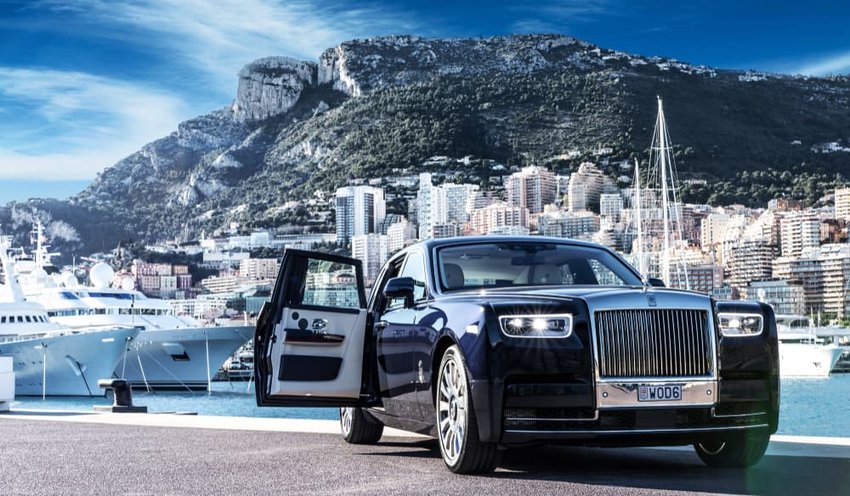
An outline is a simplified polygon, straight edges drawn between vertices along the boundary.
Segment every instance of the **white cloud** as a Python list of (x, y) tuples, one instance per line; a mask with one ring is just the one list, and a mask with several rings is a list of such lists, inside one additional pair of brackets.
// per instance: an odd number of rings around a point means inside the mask
[(17, 117), (27, 139), (16, 136), (0, 136), (0, 178), (59, 180), (90, 179), (99, 171), (133, 152), (146, 143), (171, 133), (180, 121), (188, 117), (186, 106), (180, 99), (168, 93), (122, 81), (78, 72), (0, 67), (0, 97), (14, 103)]
[(829, 56), (807, 61), (798, 65), (796, 68), (791, 70), (792, 73), (813, 76), (824, 76), (850, 73), (850, 52), (840, 53)]
[(221, 92), (230, 94), (234, 91), (236, 73), (246, 64), (258, 58), (273, 55), (288, 55), (296, 57), (314, 59), (325, 49), (351, 38), (415, 31), (417, 24), (402, 13), (395, 13), (385, 4), (361, 4), (356, 8), (346, 8), (319, 1), (229, 0), (174, 0), (123, 2), (104, 0), (60, 0), (50, 3), (56, 8), (73, 11), (75, 15), (94, 21), (102, 28), (101, 34), (118, 36), (126, 40), (128, 27), (137, 33), (136, 43), (172, 51), (176, 66), (187, 65), (205, 73)]
[(594, 21), (615, 11), (614, 0), (561, 0), (554, 2), (543, 2), (528, 6), (517, 6), (512, 9), (521, 16), (511, 25), (511, 31), (519, 33), (563, 33), (569, 30), (570, 25), (574, 24)]

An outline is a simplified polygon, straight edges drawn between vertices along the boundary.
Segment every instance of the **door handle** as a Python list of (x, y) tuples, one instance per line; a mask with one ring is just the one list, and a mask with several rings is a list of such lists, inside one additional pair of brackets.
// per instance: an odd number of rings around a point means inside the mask
[(316, 318), (318, 319), (314, 319), (312, 323), (312, 327), (313, 331), (318, 332), (324, 332), (326, 328), (328, 323), (327, 319)]
[(389, 323), (386, 321), (381, 320), (374, 324), (374, 328), (377, 329), (382, 329), (387, 327)]

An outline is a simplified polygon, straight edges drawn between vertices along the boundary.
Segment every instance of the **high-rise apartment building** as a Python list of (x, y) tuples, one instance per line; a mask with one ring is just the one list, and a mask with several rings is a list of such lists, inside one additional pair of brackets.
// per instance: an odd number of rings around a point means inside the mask
[(609, 219), (614, 223), (619, 222), (621, 213), (623, 209), (624, 204), (622, 196), (618, 193), (604, 193), (600, 195), (600, 215)]
[(568, 209), (573, 212), (587, 209), (594, 210), (599, 206), (600, 198), (600, 194), (608, 192), (616, 192), (616, 188), (611, 180), (595, 165), (589, 162), (586, 162), (579, 165), (579, 170), (571, 175), (568, 188)]
[(446, 183), (439, 186), (433, 186), (431, 173), (420, 173), (419, 190), (417, 196), (417, 216), (419, 223), (419, 238), (424, 239), (435, 238), (434, 229), (435, 225), (455, 224), (459, 233), (468, 220), (470, 204), (475, 204), (479, 189), (479, 185)]
[(791, 257), (799, 257), (804, 249), (816, 247), (820, 245), (820, 220), (815, 212), (798, 211), (786, 213), (780, 221), (780, 244), (782, 256)]
[(387, 228), (388, 244), (388, 249), (391, 254), (403, 248), (411, 241), (415, 240), (417, 236), (417, 230), (414, 224), (404, 218), (402, 220), (391, 225)]
[(473, 212), (470, 217), (470, 231), (475, 234), (487, 234), (493, 231), (506, 227), (518, 226), (528, 228), (529, 214), (527, 208), (512, 205), (499, 201)]
[(566, 238), (579, 238), (590, 239), (591, 235), (599, 230), (600, 224), (600, 217), (589, 211), (570, 212), (562, 211), (548, 212), (539, 216), (538, 220), (539, 226), (539, 231), (542, 235)]
[(843, 188), (835, 190), (835, 218), (844, 220), (850, 223), (850, 188)]
[(558, 179), (556, 175), (547, 169), (536, 166), (529, 166), (509, 176), (504, 183), (507, 201), (511, 205), (528, 208), (529, 213), (533, 214), (542, 212), (545, 206), (554, 202), (558, 191)]
[(241, 277), (251, 280), (276, 279), (279, 269), (279, 262), (274, 258), (252, 258), (240, 260), (239, 274)]
[(379, 232), (379, 227), (385, 216), (386, 210), (386, 203), (384, 197), (384, 193), (382, 189), (369, 186), (350, 186), (339, 188), (336, 192), (335, 204), (336, 208), (336, 229), (337, 239), (341, 241), (351, 240), (354, 236), (375, 233)]
[(723, 213), (712, 213), (701, 220), (701, 245), (704, 250), (708, 250), (714, 245), (721, 243), (725, 240), (725, 232), (730, 216)]
[(742, 241), (731, 245), (727, 248), (725, 261), (726, 273), (726, 282), (739, 292), (743, 292), (746, 287), (752, 282), (769, 280), (773, 279), (773, 262), (778, 254), (775, 246), (763, 241)]
[(791, 284), (787, 281), (781, 280), (771, 280), (769, 281), (760, 281), (751, 283), (742, 296), (746, 299), (758, 301), (769, 304), (773, 307), (776, 314), (805, 314), (804, 295), (802, 284)]
[(367, 286), (371, 286), (375, 281), (383, 265), (389, 259), (389, 240), (387, 235), (376, 234), (354, 235), (351, 240), (351, 249), (353, 258), (361, 260), (363, 269), (363, 275)]

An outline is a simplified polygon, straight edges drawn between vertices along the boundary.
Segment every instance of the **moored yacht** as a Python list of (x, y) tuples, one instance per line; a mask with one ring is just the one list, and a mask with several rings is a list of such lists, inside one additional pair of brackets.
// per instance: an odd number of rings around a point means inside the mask
[(135, 388), (187, 390), (206, 390), (211, 379), (224, 361), (251, 338), (255, 328), (246, 325), (206, 326), (189, 317), (175, 315), (170, 305), (164, 300), (147, 297), (126, 280), (118, 282), (118, 287), (114, 287), (115, 273), (109, 265), (101, 263), (91, 267), (89, 277), (91, 286), (80, 285), (72, 274), (62, 273), (48, 262), (46, 250), (40, 242), (42, 235), (37, 236), (39, 243), (34, 254), (16, 265), (26, 299), (44, 305), (52, 322), (75, 328), (119, 325), (139, 328), (141, 332), (130, 344), (126, 358), (115, 367), (115, 376), (129, 380)]
[(778, 331), (780, 359), (780, 376), (785, 377), (827, 377), (832, 371), (844, 351), (834, 343), (825, 343), (824, 339), (818, 337), (808, 318), (804, 316), (794, 315), (776, 315)]
[[(0, 288), (0, 356), (12, 356), (15, 376), (15, 390), (17, 396), (105, 396), (105, 391), (98, 388), (97, 383), (99, 379), (112, 377), (116, 366), (124, 357), (127, 346), (140, 332), (137, 328), (112, 326), (101, 328), (73, 329), (50, 321), (44, 308), (39, 304), (25, 301), (15, 278), (4, 274), (5, 281)], [(11, 264), (2, 248), (0, 255), (5, 274), (12, 273)]]

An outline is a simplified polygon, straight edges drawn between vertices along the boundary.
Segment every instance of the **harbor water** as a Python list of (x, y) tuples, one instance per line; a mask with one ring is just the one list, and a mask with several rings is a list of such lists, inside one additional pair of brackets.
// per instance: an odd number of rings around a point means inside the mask
[[(781, 384), (782, 392), (779, 434), (792, 435), (850, 437), (850, 374), (839, 374), (823, 379), (783, 379)], [(183, 392), (155, 392), (135, 391), (134, 403), (148, 407), (149, 412), (194, 412), (200, 415), (315, 419), (338, 419), (337, 410), (332, 408), (260, 408), (256, 406), (252, 384), (241, 382), (214, 382), (211, 394)], [(105, 398), (17, 398), (12, 405), (13, 409), (75, 410), (91, 411), (94, 405), (106, 405), (111, 402)]]

